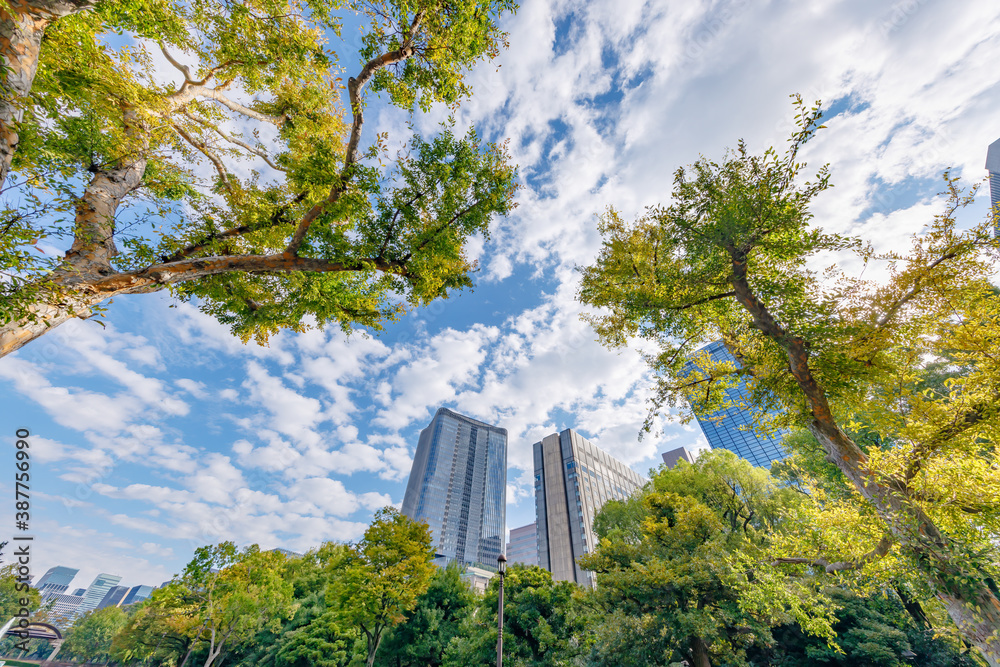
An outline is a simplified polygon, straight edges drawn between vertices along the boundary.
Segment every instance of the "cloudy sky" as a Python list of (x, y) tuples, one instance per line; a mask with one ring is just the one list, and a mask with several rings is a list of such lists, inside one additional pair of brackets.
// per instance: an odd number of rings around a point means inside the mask
[[(661, 436), (637, 438), (646, 410), (648, 378), (635, 352), (604, 351), (579, 316), (576, 267), (590, 262), (600, 247), (594, 217), (612, 204), (629, 215), (668, 199), (674, 169), (703, 155), (717, 159), (742, 136), (756, 152), (785, 142), (792, 125), (791, 93), (825, 101), (827, 126), (805, 152), (812, 167), (830, 162), (834, 186), (815, 205), (816, 225), (869, 239), (878, 248), (900, 247), (940, 209), (941, 172), (949, 168), (971, 184), (983, 179), (986, 145), (1000, 137), (1000, 5), (940, 0), (684, 1), (593, 0), (578, 2), (527, 1), (505, 23), (511, 49), (472, 74), (475, 96), (461, 109), (460, 124), (473, 124), (490, 140), (508, 139), (523, 184), (517, 209), (473, 249), (481, 262), (475, 288), (413, 314), (376, 337), (319, 331), (277, 337), (268, 348), (242, 344), (213, 320), (162, 295), (125, 297), (112, 304), (103, 328), (93, 321), (68, 324), (0, 362), (0, 413), (8, 442), (18, 427), (32, 432), (32, 506), (36, 577), (55, 564), (81, 569), (73, 587), (86, 587), (99, 571), (121, 574), (124, 584), (159, 584), (181, 569), (196, 546), (226, 539), (302, 551), (325, 540), (357, 539), (376, 508), (401, 502), (418, 433), (441, 405), (509, 429), (508, 528), (534, 521), (530, 446), (546, 434), (571, 427), (644, 474), (666, 449), (705, 442), (696, 426), (664, 421)], [(372, 129), (403, 139), (406, 118), (377, 106)], [(415, 123), (430, 132), (444, 112), (438, 109)], [(966, 220), (979, 222), (989, 206), (983, 195)], [(2, 480), (5, 497), (13, 498), (12, 481)]]

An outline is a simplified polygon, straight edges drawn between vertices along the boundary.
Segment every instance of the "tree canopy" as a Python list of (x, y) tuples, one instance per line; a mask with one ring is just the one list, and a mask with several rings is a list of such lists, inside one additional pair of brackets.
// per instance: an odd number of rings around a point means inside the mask
[[(374, 92), (406, 110), (427, 109), (434, 103), (455, 105), (472, 93), (463, 75), (476, 62), (494, 57), (507, 42), (496, 21), (516, 6), (507, 0), (390, 0), (343, 2), (338, 0), (158, 1), (25, 0), (0, 17), (9, 40), (0, 40), (5, 69), (0, 117), (0, 182), (5, 187), (0, 222), (0, 352), (5, 355), (71, 318), (93, 316), (111, 297), (169, 289), (180, 299), (192, 299), (243, 338), (264, 341), (275, 331), (331, 323), (377, 328), (406, 310), (470, 285), (475, 263), (464, 253), (470, 235), (488, 235), (491, 218), (512, 210), (516, 175), (502, 146), (482, 143), (473, 130), (459, 133), (449, 121), (432, 137), (365, 137), (365, 111)], [(349, 15), (361, 21), (361, 46), (357, 55), (337, 43)], [(61, 250), (57, 257), (38, 249), (41, 240)], [(390, 141), (407, 145), (394, 154)]]
[[(709, 414), (725, 402), (725, 389), (744, 377), (756, 404), (777, 416), (759, 427), (798, 426), (807, 429), (874, 518), (874, 533), (866, 544), (843, 544), (790, 561), (830, 570), (864, 565), (895, 550), (944, 602), (964, 636), (1000, 665), (1000, 602), (995, 585), (997, 554), (989, 535), (995, 536), (1000, 508), (997, 444), (1000, 427), (997, 400), (1000, 378), (995, 342), (1000, 338), (1000, 299), (989, 281), (996, 269), (997, 240), (992, 237), (992, 219), (962, 231), (955, 216), (973, 198), (946, 176), (945, 210), (912, 239), (910, 251), (877, 252), (859, 238), (827, 232), (813, 222), (809, 202), (830, 185), (826, 166), (806, 181), (798, 151), (820, 128), (820, 107), (808, 108), (798, 100), (798, 128), (784, 154), (772, 148), (754, 156), (742, 141), (721, 163), (704, 158), (675, 174), (673, 201), (629, 222), (612, 209), (599, 222), (605, 243), (597, 262), (584, 270), (580, 300), (603, 309), (590, 319), (603, 342), (617, 347), (640, 335), (660, 346), (648, 358), (656, 376), (658, 406), (690, 403), (695, 412)], [(889, 279), (878, 281), (846, 274), (835, 266), (816, 271), (825, 253), (844, 253), (886, 269)], [(926, 384), (925, 368), (947, 358), (967, 370), (937, 390)], [(721, 338), (740, 363), (715, 363), (696, 352), (700, 345)], [(875, 434), (882, 446), (862, 449), (857, 434)]]

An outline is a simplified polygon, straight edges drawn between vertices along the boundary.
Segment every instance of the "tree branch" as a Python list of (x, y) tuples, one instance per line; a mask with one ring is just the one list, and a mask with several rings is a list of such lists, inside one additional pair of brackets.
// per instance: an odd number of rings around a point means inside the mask
[(339, 182), (333, 186), (328, 197), (311, 208), (301, 220), (286, 249), (286, 253), (297, 254), (309, 228), (325, 207), (336, 202), (346, 189), (347, 183), (351, 177), (351, 169), (357, 160), (357, 152), (364, 121), (362, 98), (360, 94), (363, 88), (378, 70), (395, 63), (401, 62), (414, 54), (412, 42), (427, 10), (417, 12), (410, 28), (410, 33), (400, 48), (377, 57), (367, 62), (357, 77), (351, 77), (348, 81), (348, 89), (353, 117), (352, 126)]
[(193, 147), (206, 156), (213, 164), (225, 188), (231, 191), (231, 184), (224, 164), (219, 156), (211, 150), (205, 142), (198, 140), (177, 124), (171, 124), (172, 129), (188, 143)]
[(883, 536), (876, 547), (871, 551), (851, 561), (830, 562), (822, 558), (801, 558), (795, 557), (775, 559), (771, 564), (776, 566), (782, 564), (804, 564), (823, 569), (826, 574), (834, 574), (841, 571), (859, 569), (868, 563), (885, 556), (888, 552), (893, 542), (888, 536)]
[(352, 262), (334, 262), (317, 258), (302, 258), (286, 253), (268, 255), (244, 255), (189, 258), (174, 262), (154, 265), (143, 269), (120, 273), (92, 283), (91, 287), (96, 292), (123, 294), (155, 291), (166, 285), (179, 283), (213, 275), (238, 272), (253, 274), (269, 274), (299, 272), (360, 272), (373, 270), (411, 278), (405, 263), (397, 261), (363, 260)]
[(182, 115), (199, 124), (212, 130), (225, 140), (230, 143), (243, 148), (249, 152), (261, 158), (272, 168), (279, 171), (287, 171), (271, 159), (266, 152), (228, 134), (216, 125), (185, 110)]

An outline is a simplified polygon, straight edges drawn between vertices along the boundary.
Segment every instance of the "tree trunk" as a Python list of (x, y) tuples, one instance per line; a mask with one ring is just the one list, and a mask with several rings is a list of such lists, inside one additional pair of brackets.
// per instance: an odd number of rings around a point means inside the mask
[(984, 580), (983, 573), (962, 567), (959, 554), (954, 553), (953, 545), (916, 501), (909, 497), (906, 482), (879, 477), (868, 465), (868, 456), (839, 427), (824, 389), (813, 375), (809, 363), (810, 353), (805, 340), (785, 330), (752, 291), (748, 282), (746, 254), (730, 247), (733, 270), (731, 280), (737, 300), (753, 318), (753, 326), (781, 347), (786, 353), (790, 370), (812, 414), (808, 428), (827, 453), (827, 459), (836, 465), (873, 507), (902, 546), (928, 566), (924, 572), (964, 637), (978, 648), (993, 667), (1000, 667), (1000, 601)]
[(707, 645), (700, 637), (692, 637), (690, 644), (691, 652), (693, 663), (693, 667), (711, 667)]
[(93, 0), (9, 0), (9, 11), (0, 8), (0, 56), (6, 75), (0, 86), (0, 186), (5, 183), (19, 139), (17, 127), (23, 116), (23, 102), (31, 90), (37, 69), (41, 41), (46, 27), (55, 19), (87, 9), (94, 4)]
[(368, 645), (369, 650), (366, 665), (366, 667), (373, 667), (377, 650), (379, 646), (381, 638), (381, 631), (373, 633), (369, 636)]
[(89, 297), (81, 292), (64, 295), (55, 303), (38, 302), (29, 306), (30, 316), (0, 326), (0, 358), (19, 349), (28, 343), (51, 331), (56, 327), (74, 318), (88, 319), (92, 315), (91, 308), (106, 299), (107, 295), (95, 294)]

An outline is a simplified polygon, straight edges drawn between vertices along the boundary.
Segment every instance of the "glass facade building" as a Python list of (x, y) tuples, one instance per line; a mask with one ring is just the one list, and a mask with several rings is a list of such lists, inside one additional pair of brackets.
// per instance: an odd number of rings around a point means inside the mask
[(550, 571), (555, 581), (570, 581), (591, 586), (595, 583), (593, 574), (582, 569), (577, 563), (578, 558), (594, 550), (598, 541), (593, 531), (594, 516), (605, 502), (612, 499), (623, 500), (645, 484), (647, 480), (591, 443), (570, 428), (548, 436), (533, 445), (534, 458), (538, 565)]
[(108, 574), (99, 574), (91, 585), (86, 590), (79, 604), (74, 611), (75, 616), (79, 616), (89, 611), (96, 609), (111, 589), (118, 585), (121, 580), (121, 576)]
[[(698, 421), (711, 447), (729, 450), (758, 467), (770, 468), (773, 462), (785, 458), (787, 454), (780, 444), (787, 431), (780, 430), (768, 435), (763, 435), (754, 430), (754, 418), (762, 413), (750, 404), (750, 392), (742, 378), (738, 385), (726, 389), (729, 406), (709, 415), (697, 415)], [(713, 361), (729, 361), (738, 364), (736, 358), (731, 354), (722, 341), (716, 341), (698, 350), (697, 352), (708, 353)], [(688, 373), (695, 371), (696, 367), (692, 361), (688, 361), (686, 367)]]
[(120, 606), (124, 607), (126, 605), (139, 602), (148, 598), (154, 590), (152, 586), (146, 585), (139, 585), (131, 588), (124, 598), (121, 602)]
[(73, 579), (80, 570), (61, 566), (57, 566), (49, 569), (39, 580), (36, 587), (40, 592), (42, 596), (61, 594), (65, 593)]
[(991, 209), (997, 217), (995, 221), (995, 236), (1000, 237), (1000, 203), (1000, 138), (989, 145), (988, 149), (986, 167), (989, 174), (991, 201)]
[(511, 529), (510, 540), (507, 545), (506, 556), (509, 564), (520, 563), (527, 565), (538, 565), (536, 522), (517, 528)]
[(470, 565), (495, 570), (504, 545), (505, 534), (507, 429), (484, 423), (441, 407), (437, 412), (428, 427), (421, 431), (402, 506), (402, 513), (412, 519), (429, 524), (439, 566), (454, 561), (464, 566)]

